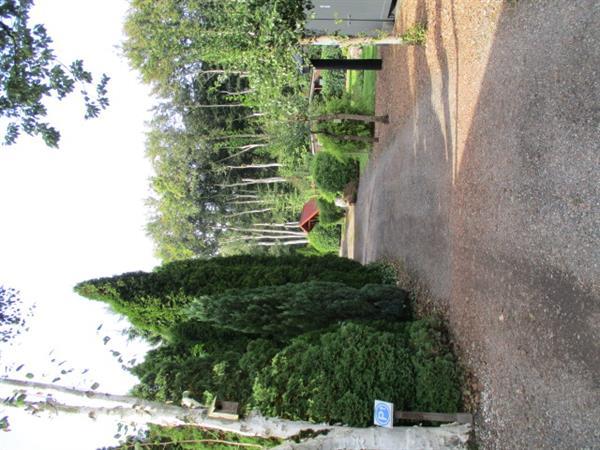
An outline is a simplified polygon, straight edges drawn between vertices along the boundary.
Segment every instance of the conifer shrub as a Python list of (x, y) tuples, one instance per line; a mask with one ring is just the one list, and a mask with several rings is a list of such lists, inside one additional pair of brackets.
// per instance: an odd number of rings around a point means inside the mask
[(372, 422), (373, 403), (375, 399), (386, 399), (394, 403), (395, 409), (422, 411), (457, 412), (460, 407), (460, 388), (456, 363), (435, 322), (424, 320), (402, 323), (387, 321), (364, 323), (345, 322), (321, 333), (314, 332), (296, 338), (272, 359), (271, 364), (263, 369), (254, 380), (251, 403), (266, 414), (297, 420), (340, 422), (354, 426), (369, 426)]
[(411, 358), (415, 375), (415, 398), (414, 409), (420, 411), (430, 411), (451, 413), (459, 411), (461, 401), (460, 378), (458, 367), (454, 356), (450, 350), (439, 322), (430, 319), (413, 322), (407, 325), (408, 338), (410, 346)]
[(193, 319), (208, 322), (212, 326), (276, 342), (285, 342), (298, 335), (325, 328), (340, 321), (349, 320), (378, 320), (403, 321), (411, 318), (407, 292), (395, 286), (370, 284), (359, 289), (335, 282), (312, 281), (303, 283), (294, 283), (250, 289), (237, 289), (211, 296), (202, 296), (190, 307), (189, 314)]
[(414, 375), (404, 333), (379, 332), (371, 326), (345, 322), (331, 331), (320, 335), (312, 334), (298, 338), (274, 357), (270, 365), (260, 372), (253, 385), (252, 403), (265, 414), (296, 420), (339, 422), (353, 426), (369, 426), (372, 422), (372, 408), (375, 399), (390, 399), (398, 409), (408, 409), (414, 402)]
[(308, 240), (310, 245), (323, 255), (330, 254), (337, 254), (340, 248), (341, 230), (341, 226), (334, 224), (317, 223), (308, 234)]
[(353, 287), (359, 287), (368, 283), (380, 283), (383, 275), (376, 269), (364, 266), (357, 262), (332, 255), (314, 256), (295, 255), (283, 256), (260, 256), (244, 255), (212, 258), (207, 260), (191, 259), (172, 262), (159, 267), (152, 272), (133, 272), (111, 277), (100, 278), (81, 282), (75, 287), (75, 291), (84, 297), (109, 303), (114, 310), (127, 316), (136, 327), (165, 335), (167, 329), (186, 318), (184, 311), (195, 297), (219, 293), (233, 287), (240, 288), (250, 288), (316, 280), (329, 281), (338, 281)]
[(334, 194), (341, 193), (346, 185), (351, 181), (358, 178), (358, 166), (355, 160), (342, 160), (327, 152), (318, 152), (313, 159), (312, 167), (311, 169), (313, 178), (318, 189), (322, 191)]
[(317, 199), (317, 206), (319, 210), (319, 223), (326, 225), (335, 224), (339, 222), (345, 215), (345, 211), (341, 208), (335, 205), (335, 203), (321, 197)]

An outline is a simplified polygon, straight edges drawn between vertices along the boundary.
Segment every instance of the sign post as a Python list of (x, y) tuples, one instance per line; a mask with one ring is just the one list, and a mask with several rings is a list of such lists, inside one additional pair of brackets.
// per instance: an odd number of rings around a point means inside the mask
[(378, 400), (375, 400), (374, 407), (374, 425), (387, 428), (393, 428), (394, 412), (393, 404), (391, 403)]

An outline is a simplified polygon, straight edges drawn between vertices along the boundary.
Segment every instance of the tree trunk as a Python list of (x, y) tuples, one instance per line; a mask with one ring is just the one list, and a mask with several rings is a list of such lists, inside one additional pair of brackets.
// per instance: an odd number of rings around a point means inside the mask
[(298, 245), (307, 244), (309, 240), (305, 239), (302, 239), (304, 240), (288, 240), (284, 241), (268, 242), (260, 242), (256, 244), (259, 246), (267, 246), (286, 245), (284, 246), (291, 245)]
[(354, 37), (332, 36), (316, 36), (314, 37), (306, 37), (300, 41), (300, 45), (315, 45), (336, 46), (345, 47), (369, 45), (395, 45), (404, 44), (404, 41), (400, 38), (391, 36), (382, 38), (366, 37)]
[(272, 184), (276, 183), (287, 182), (286, 178), (280, 177), (268, 177), (270, 178), (254, 179), (242, 178), (242, 181), (239, 183), (225, 184), (221, 184), (217, 186), (224, 188), (230, 187), (245, 186), (259, 184)]
[(238, 166), (224, 166), (228, 169), (234, 170), (235, 169), (254, 169), (267, 168), (278, 167), (282, 167), (282, 164), (278, 163), (266, 163), (264, 164), (253, 164)]
[(257, 210), (244, 211), (227, 215), (224, 216), (225, 218), (236, 217), (243, 215), (247, 215), (252, 214), (267, 212), (272, 210), (272, 208), (266, 208)]
[(389, 116), (387, 115), (380, 116), (370, 115), (353, 114), (339, 113), (334, 113), (330, 114), (326, 114), (313, 117), (309, 117), (309, 120), (319, 122), (319, 121), (342, 120), (349, 120), (360, 121), (366, 123), (380, 122), (381, 123), (389, 123)]
[(345, 135), (338, 135), (331, 133), (320, 131), (311, 131), (311, 133), (320, 134), (331, 137), (346, 141), (350, 141), (370, 143), (377, 143), (379, 138), (375, 137), (361, 136)]
[[(399, 450), (411, 448), (444, 449), (464, 449), (470, 429), (469, 425), (452, 425), (434, 428), (408, 427), (396, 427), (392, 429), (372, 428), (354, 428), (313, 423), (302, 421), (291, 421), (275, 418), (268, 418), (253, 412), (247, 417), (238, 421), (232, 421), (210, 418), (206, 407), (192, 409), (139, 399), (134, 397), (74, 389), (45, 383), (0, 378), (0, 384), (20, 390), (26, 390), (47, 395), (44, 401), (24, 401), (32, 411), (47, 411), (54, 413), (85, 414), (93, 420), (101, 416), (112, 416), (127, 422), (134, 422), (141, 425), (151, 423), (164, 426), (188, 425), (231, 432), (245, 436), (275, 437), (281, 439), (288, 439), (306, 430), (329, 432), (305, 442), (295, 443), (286, 443), (278, 447), (279, 450), (350, 449), (376, 448), (382, 450)], [(88, 404), (92, 400), (101, 400), (106, 403), (116, 405), (107, 407), (66, 404), (53, 399), (56, 395), (67, 394)], [(7, 406), (17, 405), (4, 399), (2, 403)], [(293, 241), (288, 241), (283, 245), (291, 245)], [(263, 245), (277, 245), (274, 243), (266, 243)]]
[(286, 230), (285, 231), (277, 230), (264, 229), (252, 228), (245, 228), (229, 227), (230, 230), (242, 232), (263, 233), (278, 235), (295, 236), (293, 237), (301, 236), (301, 237), (305, 236), (305, 233)]

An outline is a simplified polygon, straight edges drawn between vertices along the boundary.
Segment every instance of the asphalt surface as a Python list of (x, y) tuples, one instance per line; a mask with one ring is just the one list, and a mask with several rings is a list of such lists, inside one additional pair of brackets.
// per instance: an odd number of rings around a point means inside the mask
[(481, 383), (481, 402), (476, 417), (476, 431), (481, 448), (600, 448), (600, 1), (434, 1), (404, 0), (396, 16), (398, 34), (417, 22), (428, 22), (427, 46), (383, 49), (384, 67), (378, 79), (377, 114), (389, 114), (392, 122), (376, 129), (381, 142), (361, 179), (355, 213), (354, 258), (364, 262), (383, 259), (399, 260), (418, 277), (447, 312), (448, 323), (465, 362)]

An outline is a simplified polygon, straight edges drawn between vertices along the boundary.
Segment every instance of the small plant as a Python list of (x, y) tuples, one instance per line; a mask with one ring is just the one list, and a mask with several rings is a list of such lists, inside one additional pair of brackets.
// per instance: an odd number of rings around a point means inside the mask
[(406, 32), (401, 35), (401, 38), (405, 43), (413, 45), (424, 45), (426, 40), (426, 33), (427, 29), (425, 24), (420, 23), (412, 26)]

